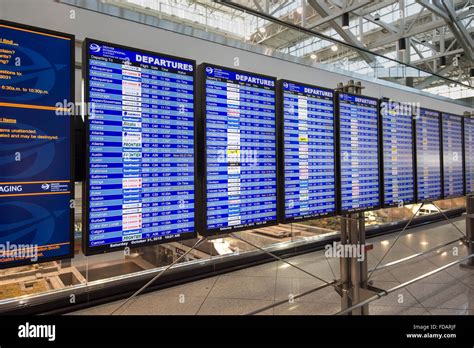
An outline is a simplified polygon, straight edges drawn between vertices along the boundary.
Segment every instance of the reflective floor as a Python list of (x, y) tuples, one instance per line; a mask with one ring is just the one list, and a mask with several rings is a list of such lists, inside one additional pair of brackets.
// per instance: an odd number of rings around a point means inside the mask
[[(264, 315), (329, 315), (340, 311), (340, 297), (331, 286), (294, 300), (296, 295), (325, 283), (312, 275), (329, 282), (339, 278), (339, 260), (335, 258), (326, 258), (323, 250), (287, 259), (291, 263), (312, 274), (307, 274), (280, 261), (273, 262), (159, 291), (139, 296), (116, 313), (124, 315), (141, 314), (166, 315), (232, 315), (245, 314), (257, 310), (281, 300), (286, 300), (285, 303), (258, 313)], [(449, 315), (461, 315), (474, 314), (474, 270), (468, 270), (456, 265), (370, 303), (369, 314), (386, 315), (428, 315), (432, 314)], [(461, 237), (461, 233), (446, 221), (409, 230), (394, 244), (397, 233), (371, 239), (367, 242), (374, 244), (374, 249), (368, 252), (368, 269), (376, 266), (383, 257), (382, 264), (400, 259), (421, 251), (425, 251), (447, 242)], [(389, 289), (467, 255), (465, 246), (455, 243), (431, 253), (385, 269), (374, 272), (371, 278), (375, 287)], [(120, 305), (121, 301), (86, 309), (71, 314), (109, 314)], [(461, 231), (465, 232), (465, 222), (463, 218), (453, 220)], [(387, 253), (393, 243), (393, 248)]]

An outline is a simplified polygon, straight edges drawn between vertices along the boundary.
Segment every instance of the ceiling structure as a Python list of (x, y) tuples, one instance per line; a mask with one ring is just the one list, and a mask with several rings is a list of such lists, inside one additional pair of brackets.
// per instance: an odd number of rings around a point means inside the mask
[(322, 64), (396, 82), (456, 99), (474, 98), (474, 90), (465, 86), (474, 87), (473, 71), (474, 67), (474, 0), (281, 0), (246, 0), (224, 1), (192, 0), (101, 0), (106, 3), (154, 15), (252, 44)]

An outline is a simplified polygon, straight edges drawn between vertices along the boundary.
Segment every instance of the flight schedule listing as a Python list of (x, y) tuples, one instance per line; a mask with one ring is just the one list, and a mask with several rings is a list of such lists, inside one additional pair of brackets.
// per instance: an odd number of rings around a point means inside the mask
[(88, 123), (89, 141), (89, 173), (88, 248), (109, 249), (169, 241), (194, 237), (194, 79), (195, 63), (191, 61), (119, 47), (109, 44), (87, 40), (88, 64), (88, 97), (90, 114)]
[(276, 149), (275, 82), (273, 78), (218, 67), (207, 64), (204, 68), (205, 83), (206, 137), (206, 191), (207, 231), (211, 233), (267, 224), (276, 221), (277, 216), (276, 195), (277, 191), (276, 178)]
[(420, 108), (420, 113), (416, 119), (416, 143), (417, 181), (418, 201), (427, 201), (441, 198), (442, 193), (441, 186), (440, 141), (440, 117), (439, 112), (427, 109)]
[(464, 120), (464, 133), (465, 169), (466, 190), (466, 194), (470, 193), (474, 193), (474, 119), (465, 117)]
[(382, 124), (382, 136), (384, 195), (384, 205), (389, 206), (413, 203), (415, 199), (414, 184), (414, 172), (412, 110), (411, 105), (387, 100), (388, 101), (382, 101), (380, 107)]
[(336, 206), (335, 181), (335, 165), (334, 106), (333, 91), (289, 82), (283, 80), (283, 103), (284, 157), (285, 219), (296, 219), (323, 216), (335, 212)]
[(464, 178), (463, 155), (463, 146), (462, 139), (463, 135), (462, 126), (462, 117), (460, 116), (443, 113), (442, 118), (443, 158), (444, 198), (460, 196), (464, 195)]
[(376, 99), (343, 93), (339, 93), (339, 134), (340, 148), (341, 212), (353, 212), (371, 209), (380, 206), (380, 183), (379, 174), (378, 133), (378, 104)]

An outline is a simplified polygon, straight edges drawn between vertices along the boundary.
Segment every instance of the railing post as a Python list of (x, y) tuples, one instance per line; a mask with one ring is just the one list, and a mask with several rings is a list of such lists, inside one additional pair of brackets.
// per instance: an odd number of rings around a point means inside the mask
[[(466, 197), (466, 235), (468, 251), (468, 255), (474, 254), (474, 194), (467, 194)], [(474, 258), (469, 258), (466, 264), (461, 264), (461, 267), (474, 268)]]

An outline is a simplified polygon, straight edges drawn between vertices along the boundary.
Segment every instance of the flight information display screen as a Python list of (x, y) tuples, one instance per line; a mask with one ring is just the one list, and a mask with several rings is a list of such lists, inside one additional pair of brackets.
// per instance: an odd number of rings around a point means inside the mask
[(283, 105), (284, 173), (284, 217), (286, 221), (323, 216), (334, 213), (336, 209), (335, 166), (334, 91), (287, 81), (282, 81)]
[(416, 118), (416, 152), (417, 174), (417, 198), (418, 202), (440, 199), (442, 195), (440, 148), (440, 117), (439, 112), (427, 109), (420, 108), (420, 113)]
[(340, 212), (344, 213), (375, 209), (380, 207), (379, 151), (378, 106), (378, 99), (344, 93), (338, 93), (339, 113), (339, 133), (340, 189), (341, 193), (340, 202)]
[(193, 61), (87, 39), (85, 45), (86, 59), (86, 99), (89, 103), (89, 115), (87, 123), (88, 143), (88, 192), (86, 254), (195, 237), (194, 194), (195, 170), (194, 153), (194, 93), (195, 65)]
[(443, 164), (444, 199), (445, 198), (455, 197), (464, 195), (464, 177), (463, 154), (463, 145), (462, 116), (443, 113), (442, 116)]
[(415, 200), (415, 192), (413, 142), (413, 122), (412, 109), (411, 105), (387, 100), (383, 100), (380, 105), (380, 109), (382, 133), (383, 168), (384, 194), (384, 207), (397, 206), (413, 203)]
[(0, 241), (0, 268), (12, 267), (21, 265), (73, 257), (73, 222), (74, 210), (71, 202), (74, 197), (72, 165), (72, 120), (69, 107), (74, 100), (74, 67), (73, 62), (74, 36), (8, 22), (0, 21)]
[(474, 118), (464, 118), (464, 150), (465, 162), (464, 160), (465, 168), (466, 194), (470, 193), (474, 193)]
[(275, 85), (275, 78), (209, 65), (203, 65), (205, 97), (203, 101), (205, 109), (206, 174), (205, 197), (207, 219), (206, 234), (215, 234), (277, 223), (277, 183)]

